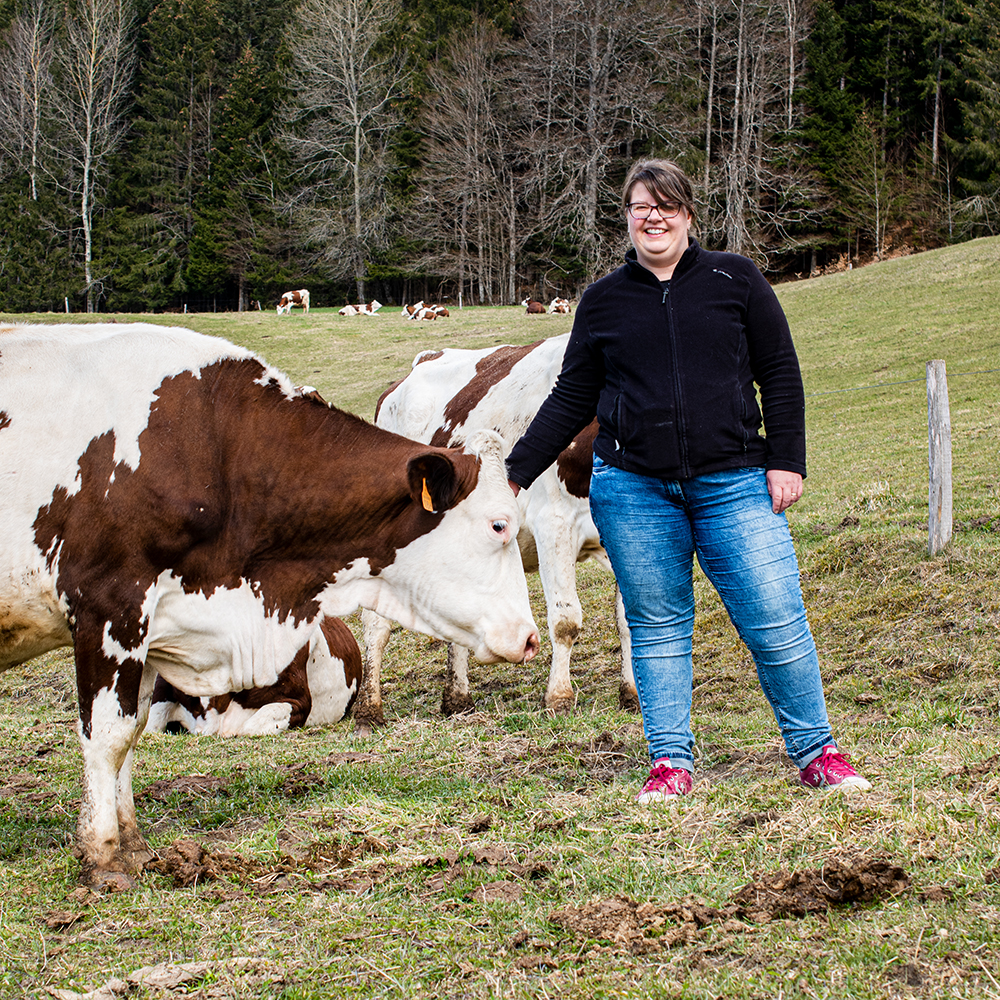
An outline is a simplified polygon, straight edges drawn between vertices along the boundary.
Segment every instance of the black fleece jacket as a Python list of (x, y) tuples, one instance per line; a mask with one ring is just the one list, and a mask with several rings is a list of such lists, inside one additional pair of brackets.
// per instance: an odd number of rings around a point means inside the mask
[[(665, 283), (637, 262), (634, 249), (628, 252), (623, 266), (590, 286), (581, 298), (558, 381), (508, 458), (508, 476), (522, 487), (528, 487), (596, 415), (601, 426), (593, 450), (605, 462), (625, 470), (662, 479), (681, 480), (717, 471), (755, 466), (805, 474), (804, 396), (799, 366), (786, 319), (771, 287), (751, 260), (736, 254), (706, 251), (694, 239)], [(766, 438), (759, 432), (766, 422)]]

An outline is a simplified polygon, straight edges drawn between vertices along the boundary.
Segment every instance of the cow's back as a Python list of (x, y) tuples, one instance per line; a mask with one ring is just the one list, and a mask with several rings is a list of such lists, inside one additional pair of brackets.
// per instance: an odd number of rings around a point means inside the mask
[(378, 426), (439, 446), (459, 446), (478, 428), (488, 428), (501, 433), (509, 449), (525, 430), (556, 380), (569, 337), (569, 333), (525, 346), (507, 345), (479, 350), (451, 349), (423, 352), (417, 356), (407, 377), (388, 390), (379, 401), (376, 416)]

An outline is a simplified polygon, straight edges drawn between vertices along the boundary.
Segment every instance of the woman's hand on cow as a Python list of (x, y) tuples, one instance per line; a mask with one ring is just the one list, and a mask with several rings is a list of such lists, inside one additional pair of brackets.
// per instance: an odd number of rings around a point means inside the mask
[(772, 500), (772, 509), (777, 514), (786, 510), (793, 504), (799, 500), (803, 492), (803, 479), (801, 475), (791, 472), (779, 470), (768, 470), (766, 475), (768, 490)]

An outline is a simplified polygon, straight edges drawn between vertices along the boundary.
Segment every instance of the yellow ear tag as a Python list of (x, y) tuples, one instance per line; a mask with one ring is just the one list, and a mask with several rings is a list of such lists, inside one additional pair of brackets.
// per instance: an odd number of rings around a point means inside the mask
[(433, 505), (432, 499), (427, 486), (426, 478), (423, 479), (422, 494), (421, 500), (423, 508), (429, 512), (435, 513)]

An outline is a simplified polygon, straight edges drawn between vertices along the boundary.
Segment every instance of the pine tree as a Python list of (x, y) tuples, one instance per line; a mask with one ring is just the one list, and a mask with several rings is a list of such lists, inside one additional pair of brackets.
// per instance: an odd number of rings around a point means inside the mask
[(104, 220), (109, 269), (115, 274), (109, 305), (121, 309), (161, 309), (185, 291), (185, 270), (194, 223), (194, 201), (206, 182), (218, 111), (217, 106), (226, 80), (216, 52), (223, 29), (217, 0), (164, 0), (153, 9), (142, 33), (143, 61), (136, 94), (136, 116), (127, 152), (119, 162), (116, 211)]
[(275, 91), (267, 85), (252, 48), (247, 44), (235, 69), (229, 87), (220, 102), (218, 132), (212, 154), (210, 177), (195, 203), (195, 223), (186, 275), (191, 286), (215, 294), (235, 285), (237, 308), (247, 309), (252, 292), (259, 299), (281, 271), (274, 255), (284, 241), (275, 213), (278, 182), (272, 166), (279, 160), (271, 136)]

